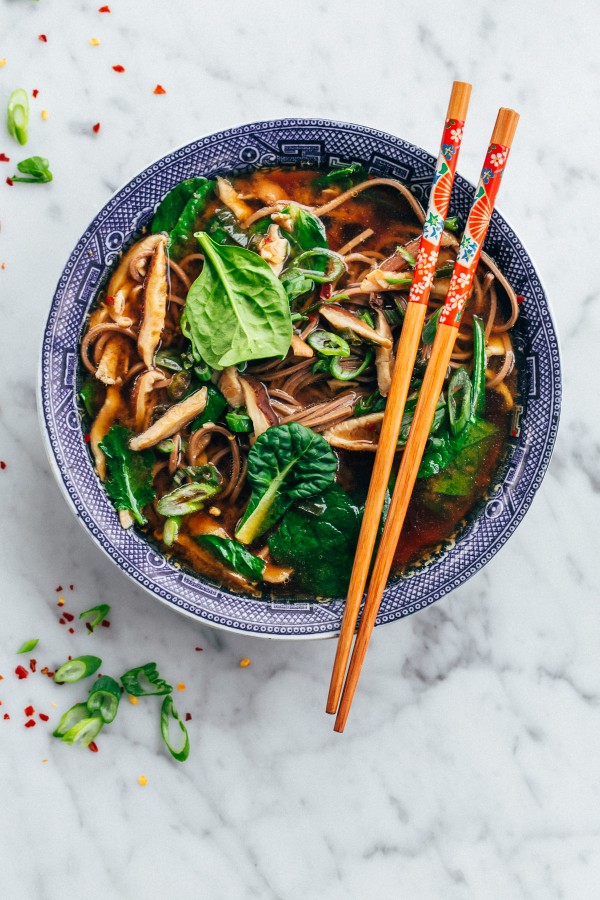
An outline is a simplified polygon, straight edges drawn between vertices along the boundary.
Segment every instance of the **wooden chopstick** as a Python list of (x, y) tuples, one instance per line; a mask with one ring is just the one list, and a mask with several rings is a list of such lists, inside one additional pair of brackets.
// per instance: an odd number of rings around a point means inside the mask
[(367, 596), (334, 727), (339, 733), (344, 730), (370, 639), (375, 623), (427, 440), (454, 346), (464, 308), (471, 291), (475, 273), (489, 224), (501, 178), (514, 136), (519, 117), (513, 110), (502, 108), (498, 115), (459, 251), (414, 415), (370, 581)]
[(361, 602), (364, 592), (376, 539), (414, 365), (421, 337), (433, 276), (436, 266), (455, 173), (472, 86), (468, 83), (456, 81), (453, 85), (444, 127), (436, 169), (414, 274), (380, 435), (360, 532), (331, 679), (326, 711), (333, 714), (337, 710)]

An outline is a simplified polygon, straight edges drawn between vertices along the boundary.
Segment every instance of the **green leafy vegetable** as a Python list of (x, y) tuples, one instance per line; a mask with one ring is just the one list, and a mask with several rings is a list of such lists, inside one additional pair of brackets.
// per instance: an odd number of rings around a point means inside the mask
[(90, 713), (100, 717), (104, 723), (108, 724), (112, 722), (116, 716), (121, 696), (121, 689), (116, 680), (109, 676), (102, 676), (93, 685), (90, 690), (87, 702), (87, 707)]
[(466, 368), (462, 366), (453, 372), (448, 387), (448, 412), (450, 431), (455, 438), (465, 427), (470, 418), (471, 413), (472, 391), (471, 382)]
[(485, 442), (498, 431), (495, 425), (479, 419), (469, 422), (457, 439), (449, 438), (450, 443), (454, 440), (455, 444), (450, 444), (450, 449), (454, 451), (454, 455), (450, 455), (446, 465), (440, 473), (433, 478), (428, 486), (433, 493), (454, 496), (468, 496), (473, 488), (473, 481), (481, 467), (487, 453), (487, 447)]
[(15, 139), (19, 144), (24, 145), (27, 141), (27, 132), (29, 120), (29, 102), (27, 92), (20, 88), (13, 91), (9, 98), (7, 110), (7, 128), (9, 135)]
[(126, 692), (132, 696), (139, 696), (162, 695), (171, 693), (174, 688), (160, 677), (157, 668), (156, 663), (151, 662), (129, 670), (121, 676), (120, 680)]
[(213, 534), (205, 534), (194, 537), (197, 543), (230, 568), (254, 582), (261, 580), (266, 566), (266, 561), (252, 554), (239, 542)]
[(444, 225), (444, 229), (452, 233), (458, 233), (460, 230), (460, 220), (458, 216), (455, 216), (446, 218)]
[(437, 475), (455, 461), (463, 450), (485, 440), (497, 432), (496, 426), (483, 420), (475, 418), (463, 430), (457, 437), (452, 437), (448, 431), (430, 437), (419, 469), (418, 477), (422, 478)]
[(287, 294), (290, 304), (299, 297), (313, 290), (315, 285), (313, 281), (293, 268), (290, 268), (283, 273), (281, 277), (281, 282)]
[(373, 413), (379, 412), (384, 410), (386, 406), (386, 398), (382, 397), (378, 390), (377, 390), (367, 397), (360, 397), (357, 401), (354, 408), (354, 415), (358, 417)]
[(157, 209), (153, 219), (151, 229), (153, 233), (167, 232), (169, 236), (168, 248), (171, 255), (175, 258), (179, 257), (187, 243), (191, 240), (197, 218), (204, 208), (208, 197), (215, 187), (215, 182), (201, 177), (195, 177), (184, 181), (175, 186), (163, 199)]
[(439, 307), (429, 318), (423, 327), (422, 336), (422, 344), (429, 345), (433, 344), (437, 330), (439, 318), (443, 307)]
[(160, 498), (157, 504), (157, 511), (162, 515), (170, 518), (184, 516), (202, 509), (207, 501), (221, 491), (220, 479), (215, 482), (214, 480), (207, 480), (203, 482), (195, 482), (179, 487)]
[(264, 260), (255, 253), (240, 247), (218, 245), (205, 233), (201, 232), (196, 235), (206, 258), (202, 271), (188, 292), (184, 316), (194, 349), (201, 359), (216, 370), (245, 361), (275, 356), (283, 358), (289, 348), (292, 336), (292, 328), (288, 297), (281, 283)]
[(25, 177), (14, 175), (12, 177), (12, 182), (33, 183), (47, 183), (52, 181), (53, 177), (49, 167), (49, 161), (45, 158), (38, 156), (33, 156), (17, 163), (17, 168)]
[(155, 494), (152, 482), (152, 471), (154, 456), (151, 450), (136, 452), (130, 450), (128, 444), (132, 432), (120, 425), (114, 425), (99, 446), (106, 456), (109, 477), (105, 485), (108, 494), (117, 509), (130, 511), (137, 522), (143, 526), (147, 521), (142, 511), (145, 506), (153, 501)]
[(201, 414), (191, 423), (190, 430), (193, 432), (209, 422), (216, 423), (222, 415), (227, 406), (227, 402), (224, 396), (217, 388), (210, 384), (207, 384), (207, 400), (205, 408)]
[(86, 624), (89, 633), (92, 633), (96, 627), (102, 623), (110, 611), (111, 607), (107, 604), (101, 604), (80, 613), (79, 618), (82, 619), (92, 615), (94, 617), (88, 622)]
[(39, 642), (39, 638), (36, 638), (23, 643), (17, 652), (17, 654), (23, 654), (28, 653), (36, 647)]
[(324, 188), (339, 182), (362, 180), (366, 177), (366, 172), (361, 163), (353, 163), (343, 167), (334, 169), (329, 172), (316, 178), (312, 184), (318, 188)]
[(252, 488), (250, 501), (236, 532), (237, 539), (245, 544), (250, 544), (276, 523), (294, 501), (312, 496), (328, 487), (335, 479), (337, 467), (337, 458), (326, 440), (298, 422), (271, 427), (260, 435), (248, 454), (248, 480)]
[(287, 512), (277, 530), (268, 540), (268, 545), (274, 560), (279, 564), (293, 566), (295, 579), (302, 589), (321, 598), (338, 598), (346, 595), (361, 523), (361, 510), (342, 487), (335, 484), (322, 493), (312, 498), (309, 505), (303, 503)]
[(95, 673), (101, 666), (102, 660), (96, 656), (86, 655), (69, 660), (59, 667), (54, 676), (55, 683), (69, 683), (81, 680)]
[(104, 401), (105, 395), (105, 386), (98, 380), (94, 378), (90, 378), (83, 385), (79, 395), (88, 416), (95, 418), (99, 411)]
[(250, 433), (255, 429), (251, 418), (246, 413), (244, 408), (240, 408), (226, 414), (225, 418), (227, 425), (232, 432), (237, 433)]
[(249, 240), (248, 232), (242, 228), (239, 221), (232, 211), (226, 208), (216, 209), (214, 216), (209, 221), (207, 225), (207, 231), (215, 242), (221, 244), (236, 244), (243, 247), (247, 247)]
[(328, 243), (325, 228), (320, 219), (307, 210), (294, 203), (281, 209), (281, 214), (289, 216), (292, 222), (291, 240), (295, 253), (312, 250), (316, 248), (328, 248)]
[[(188, 758), (190, 750), (190, 745), (188, 733), (186, 728), (173, 704), (172, 697), (166, 696), (161, 707), (161, 718), (160, 722), (161, 732), (164, 742), (172, 756), (178, 761), (183, 762)], [(177, 749), (171, 740), (170, 735), (170, 724), (173, 720), (178, 726), (183, 736), (181, 746)]]

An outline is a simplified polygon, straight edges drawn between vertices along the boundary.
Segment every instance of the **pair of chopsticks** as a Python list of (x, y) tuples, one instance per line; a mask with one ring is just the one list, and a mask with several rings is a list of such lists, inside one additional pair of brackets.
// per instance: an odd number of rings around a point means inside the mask
[(388, 577), (456, 339), (463, 311), (469, 296), (503, 172), (519, 118), (515, 111), (503, 108), (499, 111), (449, 286), (397, 478), (385, 525), (381, 537), (353, 650), (352, 642), (370, 568), (411, 378), (420, 341), (448, 209), (472, 86), (463, 82), (454, 82), (445, 123), (439, 155), (410, 292), (363, 517), (332, 674), (326, 711), (337, 714), (334, 729), (340, 733), (344, 730)]

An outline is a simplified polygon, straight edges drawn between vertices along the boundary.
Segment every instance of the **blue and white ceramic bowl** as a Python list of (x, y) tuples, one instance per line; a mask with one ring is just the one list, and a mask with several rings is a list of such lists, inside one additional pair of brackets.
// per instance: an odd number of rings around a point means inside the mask
[[(334, 636), (339, 630), (343, 609), (342, 600), (325, 603), (284, 603), (242, 598), (215, 587), (174, 566), (134, 531), (124, 531), (95, 473), (84, 441), (76, 400), (78, 348), (87, 312), (100, 285), (123, 249), (135, 239), (165, 193), (183, 179), (199, 174), (209, 176), (281, 164), (303, 164), (325, 168), (360, 160), (370, 173), (398, 178), (426, 205), (434, 170), (435, 157), (397, 137), (357, 125), (314, 119), (286, 119), (250, 124), (205, 137), (167, 155), (136, 176), (107, 202), (76, 245), (59, 280), (44, 333), (41, 379), (41, 408), (50, 454), (59, 482), (82, 524), (114, 563), (153, 595), (178, 610), (207, 624), (268, 637), (307, 638)], [(485, 248), (524, 301), (520, 321), (522, 340), (521, 405), (503, 474), (475, 518), (446, 552), (386, 590), (376, 624), (384, 624), (422, 609), (448, 593), (484, 566), (508, 540), (526, 513), (548, 465), (557, 432), (561, 393), (558, 341), (545, 293), (532, 263), (520, 241), (503, 217), (494, 211)], [(473, 196), (473, 186), (457, 175), (450, 212), (465, 221)]]

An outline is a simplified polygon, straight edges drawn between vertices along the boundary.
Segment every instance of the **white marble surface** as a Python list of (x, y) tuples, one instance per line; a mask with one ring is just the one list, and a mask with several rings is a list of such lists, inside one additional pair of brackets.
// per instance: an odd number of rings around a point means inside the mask
[[(219, 0), (110, 0), (111, 15), (97, 13), (101, 0), (0, 0), (0, 108), (17, 85), (41, 91), (32, 104), (31, 138), (25, 155), (0, 129), (0, 149), (13, 159), (0, 165), (0, 272), (2, 396), (0, 445), (1, 571), (3, 623), (0, 638), (0, 894), (4, 900), (56, 900), (75, 895), (101, 900), (176, 897), (340, 900), (346, 898), (589, 900), (598, 896), (600, 877), (600, 674), (597, 572), (600, 480), (597, 369), (600, 317), (597, 261), (584, 258), (598, 209), (599, 6), (591, 0), (567, 6), (557, 1), (401, 4), (388, 0), (254, 4)], [(552, 298), (562, 341), (565, 395), (559, 442), (549, 474), (518, 534), (482, 573), (437, 606), (376, 632), (347, 734), (335, 736), (323, 711), (333, 643), (270, 643), (203, 629), (161, 606), (116, 571), (76, 524), (51, 475), (40, 436), (34, 397), (40, 336), (55, 281), (76, 238), (115, 188), (171, 147), (230, 124), (283, 115), (319, 115), (355, 121), (392, 131), (434, 152), (452, 77), (475, 82), (460, 170), (474, 180), (498, 105), (515, 106), (523, 116), (499, 204), (530, 250)], [(25, 730), (23, 708), (29, 703), (52, 716), (81, 694), (75, 685), (59, 689), (39, 674), (17, 681), (15, 648), (34, 635), (41, 637), (37, 660), (55, 666), (67, 653), (98, 652), (111, 672), (154, 658), (168, 677), (188, 685), (177, 704), (190, 713), (191, 760), (181, 767), (166, 757), (157, 734), (157, 708), (150, 700), (125, 708), (96, 755), (54, 742), (46, 725)], [(73, 584), (65, 607), (75, 613), (101, 601), (112, 604), (111, 627), (90, 638), (58, 626), (55, 586)], [(5, 186), (14, 162), (30, 152), (49, 156), (56, 180), (49, 186)], [(151, 92), (158, 81), (167, 89), (164, 97)]]

